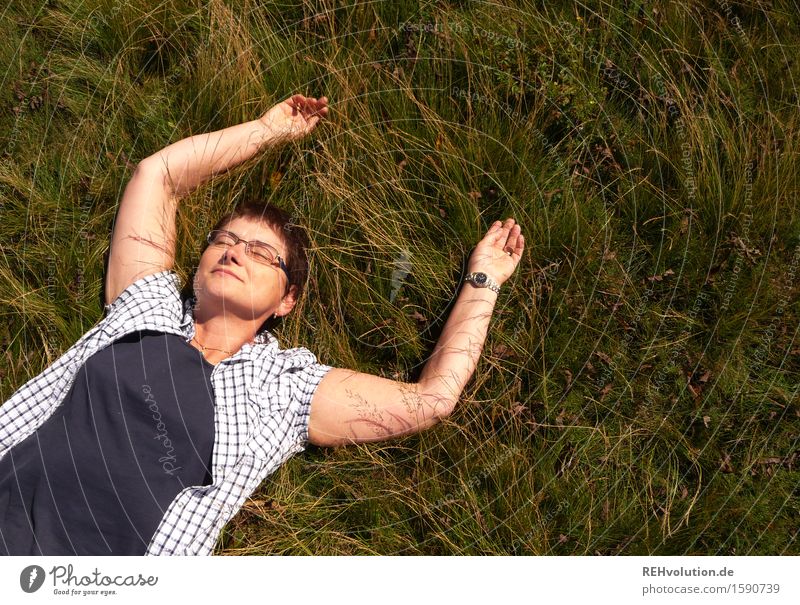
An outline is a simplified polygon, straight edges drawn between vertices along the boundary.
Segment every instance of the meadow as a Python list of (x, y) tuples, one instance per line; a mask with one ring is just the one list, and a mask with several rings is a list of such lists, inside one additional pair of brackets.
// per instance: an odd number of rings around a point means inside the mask
[(137, 162), (178, 139), (251, 120), (293, 93), (329, 97), (331, 113), (308, 139), (270, 150), (181, 200), (178, 216), (179, 248), (176, 270), (185, 278), (198, 260), (204, 236), (219, 215), (244, 196), (260, 197), (287, 209), (311, 236), (311, 275), (305, 297), (275, 332), (282, 347), (307, 346), (324, 363), (413, 382), (432, 350), (462, 281), (468, 254), (494, 220), (512, 216), (521, 224), (527, 247), (517, 271), (501, 290), (480, 363), (455, 412), (432, 430), (392, 442), (331, 449), (308, 447), (267, 480), (223, 531), (215, 554), (582, 555), (800, 555), (800, 341), (800, 220), (798, 216), (800, 119), (800, 15), (796, 1), (573, 1), (350, 2), (242, 0), (34, 0), (5, 7), (0, 18), (0, 402), (48, 366), (101, 318), (104, 265), (119, 198)]

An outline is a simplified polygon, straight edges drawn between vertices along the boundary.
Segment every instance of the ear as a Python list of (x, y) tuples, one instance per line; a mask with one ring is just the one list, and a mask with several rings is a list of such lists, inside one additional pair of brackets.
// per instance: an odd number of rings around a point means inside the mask
[(288, 315), (294, 307), (297, 302), (297, 293), (298, 289), (296, 285), (291, 285), (289, 288), (289, 292), (282, 298), (281, 303), (278, 310), (279, 315), (282, 316)]

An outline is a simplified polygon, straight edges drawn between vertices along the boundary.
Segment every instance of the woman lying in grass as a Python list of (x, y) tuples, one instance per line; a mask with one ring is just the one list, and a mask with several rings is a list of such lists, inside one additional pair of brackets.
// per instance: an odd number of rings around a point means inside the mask
[(307, 279), (306, 236), (280, 208), (255, 202), (244, 203), (222, 218), (210, 233), (193, 280), (194, 297), (181, 298), (174, 267), (177, 202), (213, 175), (230, 169), (270, 145), (308, 135), (328, 113), (327, 100), (294, 95), (255, 120), (212, 133), (185, 138), (140, 162), (123, 195), (113, 231), (105, 289), (106, 317), (45, 371), (25, 384), (0, 408), (0, 552), (13, 555), (210, 554), (222, 529), (262, 481), (307, 444), (334, 446), (388, 439), (424, 430), (452, 412), (477, 363), (500, 285), (514, 273), (525, 244), (516, 221), (495, 222), (470, 256), (466, 283), (418, 382), (411, 384), (321, 364), (307, 348), (282, 349), (265, 326), (268, 320), (290, 314)]

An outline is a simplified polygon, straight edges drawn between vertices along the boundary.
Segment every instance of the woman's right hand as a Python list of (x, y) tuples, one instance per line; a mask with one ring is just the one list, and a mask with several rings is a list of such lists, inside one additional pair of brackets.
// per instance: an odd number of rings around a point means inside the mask
[(328, 111), (328, 102), (327, 97), (316, 98), (295, 94), (268, 110), (259, 120), (267, 128), (271, 135), (280, 140), (294, 140), (304, 137), (314, 129), (321, 119), (327, 117)]

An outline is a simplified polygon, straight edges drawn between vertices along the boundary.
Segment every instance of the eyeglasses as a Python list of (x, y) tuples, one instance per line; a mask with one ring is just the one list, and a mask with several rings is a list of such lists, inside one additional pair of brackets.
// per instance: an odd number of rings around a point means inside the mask
[(269, 245), (256, 240), (252, 241), (245, 241), (232, 232), (225, 230), (214, 230), (209, 233), (207, 237), (208, 244), (219, 247), (229, 248), (236, 245), (240, 242), (245, 243), (245, 253), (258, 262), (263, 264), (274, 265), (275, 258), (279, 261), (279, 266), (286, 274), (289, 281), (289, 272), (283, 260), (276, 249)]

